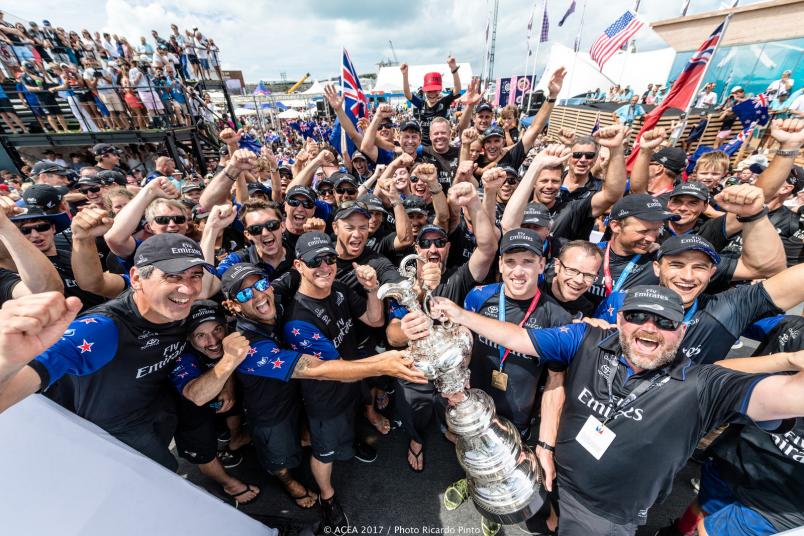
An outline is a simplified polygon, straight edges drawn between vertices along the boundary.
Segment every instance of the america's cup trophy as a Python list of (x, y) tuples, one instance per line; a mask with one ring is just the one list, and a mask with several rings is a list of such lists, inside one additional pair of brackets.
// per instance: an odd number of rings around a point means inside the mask
[[(446, 415), (449, 428), (457, 437), (456, 451), (459, 462), (466, 472), (469, 493), (478, 510), (487, 518), (502, 524), (514, 524), (528, 519), (541, 509), (547, 499), (543, 485), (543, 474), (535, 455), (522, 441), (516, 428), (507, 420), (496, 415), (494, 403), (491, 397), (479, 389), (467, 389), (469, 374), (467, 367), (472, 345), (472, 335), (466, 328), (447, 321), (437, 325), (430, 320), (431, 326), (429, 336), (409, 343), (409, 353), (416, 367), (420, 369), (442, 395), (450, 398), (451, 402)], [(378, 292), (379, 299), (392, 298), (411, 312), (422, 310), (415, 286), (417, 268), (416, 261), (423, 260), (415, 254), (404, 257), (399, 269), (404, 281), (382, 285)], [(427, 313), (430, 296), (428, 292), (422, 302)]]

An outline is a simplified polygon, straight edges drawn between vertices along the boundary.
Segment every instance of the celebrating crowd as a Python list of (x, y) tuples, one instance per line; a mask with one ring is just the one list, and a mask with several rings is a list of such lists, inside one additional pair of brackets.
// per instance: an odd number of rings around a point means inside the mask
[[(123, 36), (82, 29), (81, 34), (52, 26), (49, 21), (9, 24), (0, 11), (0, 116), (8, 133), (25, 133), (35, 126), (46, 132), (68, 132), (70, 128), (60, 106), (65, 101), (82, 131), (158, 128), (169, 126), (189, 126), (215, 112), (208, 95), (195, 91), (197, 81), (221, 78), (218, 46), (196, 28), (182, 32), (172, 23), (169, 34), (162, 36), (154, 29), (149, 39), (142, 35), (134, 45)], [(8, 97), (15, 96), (33, 113), (35, 124), (24, 124)]]
[[(283, 139), (259, 147), (231, 128), (219, 134), (228, 149), (210, 178), (183, 176), (164, 160), (141, 185), (127, 182), (118, 149), (105, 143), (93, 147), (96, 165), (85, 175), (51, 161), (38, 162), (29, 173), (33, 186), (0, 188), (0, 410), (39, 391), (172, 471), (178, 466), (168, 444), (243, 506), (257, 499), (259, 487), (228, 472), (251, 442), (261, 467), (281, 483), (300, 509), (320, 507), (325, 528), (348, 527), (348, 499), (333, 487), (333, 461), (377, 459), (377, 453), (354, 432), (359, 418), (386, 435), (398, 419), (408, 441), (407, 462), (415, 472), (427, 473), (426, 430), (437, 425), (454, 442), (443, 418), (448, 403), (403, 352), (408, 342), (428, 335), (430, 318), (378, 297), (379, 286), (401, 280), (397, 267), (405, 256), (416, 254), (416, 292), (433, 297), (430, 316), (466, 325), (474, 333), (469, 384), (491, 396), (498, 412), (536, 449), (551, 504), (541, 515), (545, 530), (563, 535), (632, 534), (646, 522), (651, 506), (668, 495), (675, 476), (709, 432), (721, 432), (714, 446), (706, 450), (698, 498), (664, 534), (770, 534), (804, 524), (804, 427), (794, 419), (804, 414), (803, 318), (785, 313), (804, 301), (804, 231), (800, 199), (804, 170), (794, 165), (804, 141), (804, 119), (773, 120), (768, 132), (777, 147), (765, 165), (732, 184), (730, 158), (717, 150), (703, 155), (687, 175), (687, 156), (661, 127), (642, 134), (632, 170), (626, 170), (629, 128), (620, 122), (588, 134), (564, 131), (557, 141), (545, 131), (566, 73), (563, 67), (551, 74), (543, 105), (525, 130), (482, 100), (476, 79), (462, 97), (443, 94), (440, 74), (430, 73), (412, 117), (383, 104), (355, 127), (345, 115), (342, 98), (330, 87), (326, 94), (346, 132), (336, 148), (308, 138), (289, 164), (277, 156)], [(456, 510), (468, 497), (470, 484), (444, 482), (444, 507)], [(742, 335), (760, 341), (756, 358), (726, 359)], [(300, 465), (309, 464), (315, 486), (298, 479)], [(229, 446), (217, 453), (218, 429), (224, 428)], [(484, 518), (483, 534), (495, 534), (501, 526)], [(449, 108), (455, 100), (461, 111), (455, 118)]]

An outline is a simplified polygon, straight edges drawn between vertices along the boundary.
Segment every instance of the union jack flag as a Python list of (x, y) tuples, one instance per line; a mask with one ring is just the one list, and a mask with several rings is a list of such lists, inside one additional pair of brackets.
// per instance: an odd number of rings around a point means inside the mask
[(356, 118), (367, 117), (368, 113), (368, 100), (362, 89), (358, 75), (352, 63), (347, 50), (344, 47), (341, 76), (341, 83), (345, 104), (346, 110), (351, 112), (352, 116)]
[(630, 11), (627, 11), (604, 31), (592, 45), (590, 52), (591, 57), (599, 66), (601, 70), (607, 61), (632, 37), (644, 26), (644, 23), (637, 18), (635, 14)]

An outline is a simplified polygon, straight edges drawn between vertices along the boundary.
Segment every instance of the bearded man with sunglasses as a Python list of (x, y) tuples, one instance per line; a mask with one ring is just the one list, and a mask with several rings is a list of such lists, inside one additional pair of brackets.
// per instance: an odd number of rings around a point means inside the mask
[[(617, 329), (602, 329), (583, 323), (552, 328), (531, 330), (466, 311), (448, 300), (436, 298), (431, 311), (436, 318), (446, 318), (465, 326), (492, 341), (555, 366), (567, 367), (566, 394), (555, 451), (560, 497), (559, 535), (613, 534), (630, 536), (646, 521), (650, 507), (670, 492), (675, 474), (683, 468), (701, 438), (720, 425), (748, 417), (772, 432), (779, 428), (779, 420), (804, 415), (804, 372), (791, 376), (769, 376), (741, 373), (713, 365), (697, 365), (677, 354), (685, 331), (683, 304), (677, 293), (660, 286), (640, 286), (629, 289), (617, 317)], [(623, 475), (628, 475), (628, 486), (622, 486)]]
[(569, 201), (577, 199), (582, 199), (601, 190), (604, 181), (593, 176), (591, 171), (598, 157), (598, 144), (594, 136), (577, 136), (570, 146), (570, 155), (559, 195), (560, 201)]

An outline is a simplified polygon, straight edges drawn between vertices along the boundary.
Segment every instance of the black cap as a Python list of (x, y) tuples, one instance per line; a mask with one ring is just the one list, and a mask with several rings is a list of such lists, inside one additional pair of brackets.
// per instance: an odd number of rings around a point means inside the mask
[(12, 217), (10, 220), (21, 224), (28, 220), (47, 220), (55, 225), (55, 232), (58, 233), (70, 227), (70, 217), (66, 212), (56, 213), (54, 214), (45, 212), (42, 208), (36, 207), (29, 207), (25, 213)]
[(417, 234), (416, 239), (417, 242), (425, 235), (429, 233), (437, 233), (441, 235), (445, 238), (448, 238), (447, 232), (441, 227), (433, 224), (429, 224), (422, 227)]
[(281, 176), (283, 173), (287, 175), (292, 176), (292, 170), (291, 166), (283, 165), (278, 167), (278, 171)]
[(787, 179), (785, 181), (793, 186), (792, 194), (795, 195), (804, 188), (804, 169), (800, 166), (793, 166)]
[(333, 220), (334, 221), (347, 218), (353, 214), (357, 213), (363, 215), (368, 219), (372, 218), (367, 205), (365, 203), (358, 201), (345, 201), (339, 205), (334, 215)]
[(494, 109), (491, 104), (490, 104), (486, 102), (482, 102), (475, 108), (475, 112), (478, 113), (484, 111), (489, 111), (493, 112), (495, 110)]
[(339, 171), (332, 174), (329, 178), (336, 187), (345, 182), (346, 182), (357, 188), (358, 184), (356, 178), (350, 174), (343, 172)]
[(703, 252), (711, 259), (714, 264), (720, 263), (720, 257), (712, 244), (701, 236), (693, 234), (686, 234), (684, 235), (678, 235), (670, 237), (663, 242), (656, 255), (657, 261), (665, 256), (672, 256), (686, 251), (695, 250)]
[(226, 318), (223, 308), (217, 303), (211, 300), (200, 300), (193, 303), (190, 313), (186, 321), (187, 332), (191, 334), (195, 329), (206, 322), (213, 321), (222, 324), (226, 322)]
[(118, 171), (114, 170), (105, 170), (98, 172), (94, 177), (106, 184), (117, 184), (123, 186), (127, 184), (124, 174)]
[(248, 276), (255, 275), (268, 278), (267, 274), (264, 270), (253, 264), (247, 263), (237, 263), (230, 266), (223, 274), (221, 278), (221, 289), (224, 295), (230, 299), (241, 290), (244, 281)]
[(414, 130), (421, 133), (421, 127), (418, 121), (412, 120), (406, 120), (401, 123), (399, 130), (401, 131), (410, 130)]
[(676, 173), (680, 173), (687, 165), (686, 153), (682, 149), (674, 147), (665, 147), (651, 155), (651, 161), (658, 163), (670, 170)]
[(407, 213), (420, 212), (427, 215), (426, 202), (421, 196), (411, 195), (406, 197), (403, 201), (403, 206), (406, 212)]
[(551, 226), (552, 220), (551, 216), (547, 207), (541, 203), (531, 202), (526, 207), (523, 215), (522, 224), (527, 224), (536, 225), (549, 228)]
[(216, 274), (214, 267), (205, 261), (199, 245), (192, 239), (177, 233), (163, 233), (149, 238), (142, 242), (136, 250), (134, 257), (136, 267), (140, 268), (144, 266), (153, 265), (166, 273), (171, 274), (181, 273), (190, 268), (200, 266), (212, 273)]
[(64, 197), (64, 193), (59, 188), (46, 184), (34, 184), (28, 188), (23, 192), (22, 197), (26, 204), (31, 207), (37, 207), (44, 210), (51, 210), (56, 208)]
[(671, 192), (669, 197), (673, 197), (683, 195), (688, 195), (707, 202), (709, 198), (709, 190), (703, 183), (696, 181), (689, 181), (689, 182), (678, 184)]
[(675, 322), (681, 322), (684, 318), (684, 311), (681, 299), (676, 292), (668, 288), (657, 285), (641, 285), (627, 289), (620, 312), (639, 311), (653, 313)]
[(306, 186), (301, 185), (297, 185), (290, 188), (286, 193), (285, 199), (288, 199), (294, 196), (299, 195), (303, 196), (314, 202), (317, 200), (317, 194), (310, 188)]
[(42, 173), (46, 173), (66, 176), (74, 179), (78, 175), (75, 171), (69, 168), (64, 167), (54, 163), (45, 161), (38, 161), (32, 168), (30, 175), (33, 176), (37, 176)]
[[(260, 182), (252, 182), (247, 184), (247, 189), (249, 194), (253, 194), (257, 192), (262, 192), (267, 196), (271, 193), (270, 189)], [(182, 191), (184, 194), (184, 186)], [(199, 188), (196, 184), (196, 188)]]
[(75, 188), (79, 188), (83, 186), (102, 186), (103, 182), (95, 176), (84, 176), (79, 179), (73, 186)]
[(319, 256), (324, 255), (337, 255), (337, 252), (330, 238), (323, 232), (315, 231), (302, 234), (298, 239), (295, 249), (296, 257), (304, 262), (310, 261)]
[(365, 204), (370, 212), (381, 212), (387, 214), (389, 213), (385, 208), (381, 199), (373, 194), (369, 193), (362, 196), (357, 199)]
[(93, 146), (92, 151), (95, 156), (101, 156), (110, 153), (115, 153), (119, 155), (121, 154), (121, 151), (111, 144), (105, 143), (99, 143)]
[(510, 177), (519, 178), (519, 174), (515, 168), (508, 166), (504, 166), (499, 169), (501, 169), (505, 172), (507, 177)]
[(360, 158), (367, 161), (367, 159), (365, 155), (359, 151), (355, 150), (350, 157), (350, 158), (353, 162), (356, 159)]
[(497, 126), (491, 126), (483, 132), (483, 140), (493, 137), (504, 137), (504, 133), (501, 127)]
[(671, 220), (676, 221), (681, 218), (666, 210), (665, 206), (660, 199), (647, 194), (632, 194), (624, 197), (615, 203), (611, 210), (610, 219), (615, 220), (621, 220), (627, 217), (633, 216), (646, 221), (660, 221)]
[(518, 228), (506, 232), (502, 237), (500, 243), (500, 253), (503, 254), (513, 249), (523, 248), (541, 256), (543, 255), (543, 240), (534, 230), (523, 228)]

